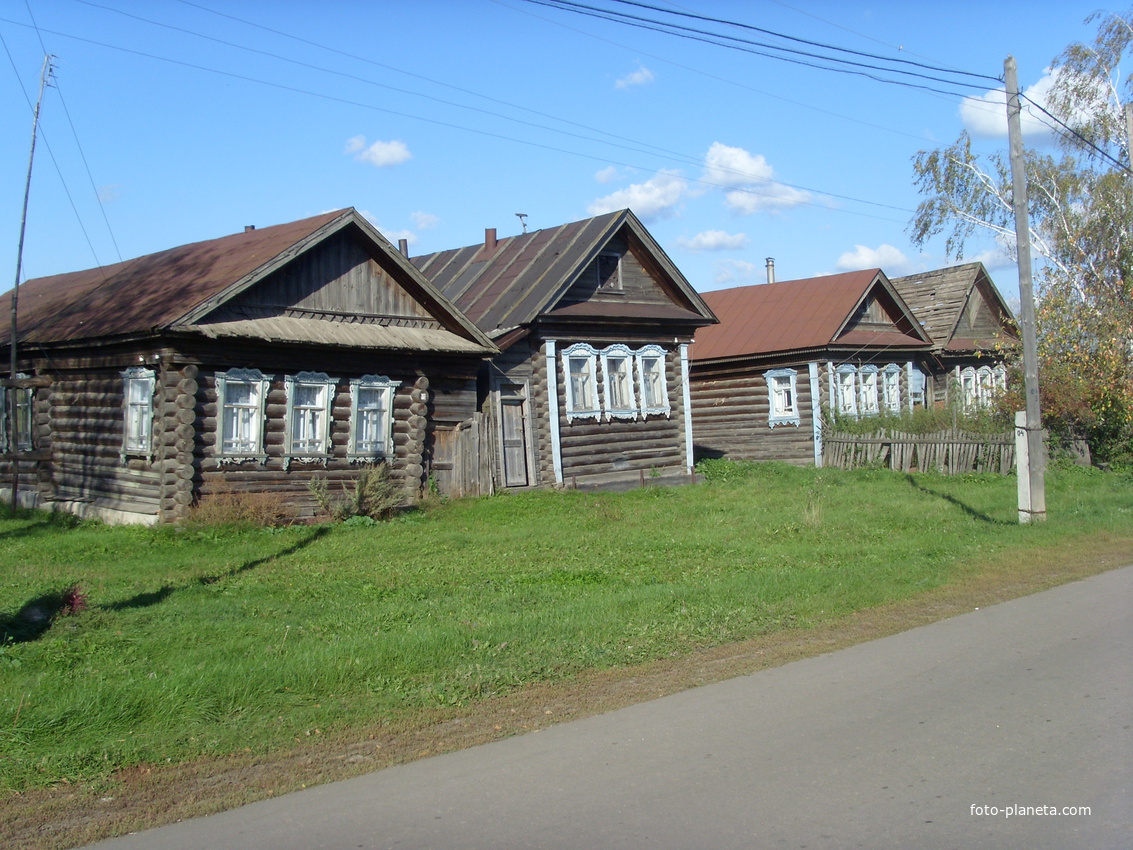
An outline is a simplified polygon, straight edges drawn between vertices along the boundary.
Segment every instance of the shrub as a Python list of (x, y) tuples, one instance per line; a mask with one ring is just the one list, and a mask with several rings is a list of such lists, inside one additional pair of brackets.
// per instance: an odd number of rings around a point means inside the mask
[(331, 496), (328, 482), (325, 477), (312, 478), (308, 485), (309, 490), (321, 510), (336, 521), (343, 522), (355, 517), (365, 517), (375, 521), (391, 518), (403, 501), (403, 494), (399, 485), (391, 476), (388, 464), (380, 463), (363, 467), (355, 480), (342, 483), (342, 496)]
[(226, 482), (221, 482), (212, 493), (202, 496), (191, 508), (184, 524), (191, 527), (236, 526), (274, 527), (290, 524), (296, 516), (296, 509), (288, 504), (282, 494), (273, 492), (250, 492), (236, 491)]

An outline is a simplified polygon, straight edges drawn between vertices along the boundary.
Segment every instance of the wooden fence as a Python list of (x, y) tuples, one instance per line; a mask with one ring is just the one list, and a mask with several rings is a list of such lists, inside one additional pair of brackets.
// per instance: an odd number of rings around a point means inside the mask
[(830, 433), (823, 436), (823, 466), (850, 469), (868, 466), (882, 466), (901, 471), (935, 471), (948, 474), (962, 474), (972, 472), (994, 472), (1005, 474), (1013, 472), (1015, 464), (1015, 441), (1013, 431), (997, 435), (970, 434), (957, 430), (945, 430), (927, 434), (908, 434), (883, 429), (873, 434)]

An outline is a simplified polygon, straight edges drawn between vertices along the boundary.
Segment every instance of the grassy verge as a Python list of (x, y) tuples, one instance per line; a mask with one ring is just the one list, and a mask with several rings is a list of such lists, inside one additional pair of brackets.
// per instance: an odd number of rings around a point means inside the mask
[[(718, 464), (708, 485), (617, 494), (536, 493), (449, 504), (376, 527), (182, 531), (69, 525), (37, 515), (0, 521), (0, 623), (15, 637), (20, 609), (78, 583), (86, 591), (87, 609), (51, 620), (38, 636), (0, 645), (0, 784), (0, 837), (10, 846), (64, 846), (165, 817), (182, 816), (575, 715), (864, 639), (1101, 569), (1133, 561), (1133, 478), (1071, 469), (1047, 477), (1048, 522), (1024, 528), (1016, 523), (1014, 478), (959, 477)], [(116, 815), (97, 816), (107, 797), (120, 800)], [(192, 779), (198, 791), (187, 800), (178, 782)], [(198, 780), (211, 772), (213, 795)]]

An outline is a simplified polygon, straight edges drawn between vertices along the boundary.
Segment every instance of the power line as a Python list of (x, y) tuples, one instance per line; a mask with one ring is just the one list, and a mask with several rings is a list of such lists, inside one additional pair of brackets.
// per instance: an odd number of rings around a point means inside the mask
[[(896, 74), (925, 80), (962, 89), (979, 89), (975, 84), (950, 80), (896, 68), (885, 68), (836, 57), (827, 56), (679, 25), (566, 0), (522, 0), (525, 2), (643, 29), (654, 31), (673, 36), (816, 69), (864, 77), (882, 83), (954, 96), (962, 92), (943, 90), (927, 85), (879, 76), (877, 74)], [(769, 53), (764, 50), (805, 56), (827, 63), (838, 63), (849, 67), (833, 67), (773, 53)]]
[[(643, 167), (637, 165), (506, 135), (400, 111), (246, 75), (163, 56), (70, 34), (45, 29), (44, 32), (105, 48), (270, 87), (285, 91), (393, 115), (439, 126), (512, 142), (603, 163), (634, 169)], [(791, 188), (894, 211), (912, 213), (909, 209), (845, 195), (789, 184), (782, 181), (766, 181)], [(717, 183), (703, 179), (682, 177), (681, 179), (715, 188), (725, 189), (774, 198), (779, 196), (754, 189), (752, 185), (740, 186)], [(881, 217), (839, 208), (840, 212), (874, 218)], [(721, 171), (747, 176), (744, 172), (721, 167)], [(799, 202), (802, 206), (826, 206), (813, 202)], [(652, 173), (662, 173), (665, 169), (642, 168)], [(27, 26), (22, 23), (1, 18), (4, 22)], [(703, 164), (702, 160), (689, 160), (695, 164)]]

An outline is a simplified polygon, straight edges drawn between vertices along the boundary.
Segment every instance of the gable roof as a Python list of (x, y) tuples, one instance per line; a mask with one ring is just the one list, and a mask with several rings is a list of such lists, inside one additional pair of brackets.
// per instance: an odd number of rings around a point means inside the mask
[[(704, 294), (705, 301), (721, 319), (720, 324), (699, 331), (691, 350), (692, 360), (725, 359), (844, 346), (860, 348), (929, 348), (930, 341), (880, 268), (855, 272), (712, 291)], [(855, 315), (871, 296), (881, 300), (891, 321), (889, 327), (857, 327), (851, 323)]]
[[(1018, 335), (1011, 309), (995, 286), (982, 263), (976, 262), (895, 278), (891, 281), (934, 342), (938, 350), (967, 351), (991, 348), (997, 342), (1018, 342)], [(972, 309), (974, 299), (982, 299), (1000, 328), (998, 335), (973, 335), (969, 329), (961, 329), (961, 321), (966, 311)]]
[[(202, 321), (212, 312), (335, 234), (349, 230), (395, 281), (426, 307), (443, 329), (417, 329), (416, 342), (434, 350), (470, 351), (494, 350), (494, 345), (470, 322), (352, 207), (292, 222), (185, 245), (108, 266), (30, 280), (20, 286), (18, 328), (20, 344), (46, 344), (149, 335), (163, 331), (207, 332)], [(241, 323), (221, 322), (208, 326), (208, 336), (241, 336), (280, 341), (401, 348), (413, 343), (413, 335), (397, 334), (398, 329), (372, 325), (368, 336), (355, 327), (352, 334), (339, 334), (347, 326), (340, 322), (282, 318), (248, 319)], [(10, 309), (12, 292), (0, 297), (0, 309)], [(0, 329), (0, 344), (8, 344), (11, 328)]]
[[(412, 263), (467, 314), (485, 333), (494, 334), (531, 323), (542, 315), (595, 317), (599, 316), (683, 321), (701, 325), (716, 321), (710, 309), (632, 212), (626, 209), (575, 222), (456, 249), (415, 257)], [(555, 309), (576, 279), (618, 233), (624, 235), (635, 256), (647, 263), (672, 302), (664, 305), (574, 303)]]

